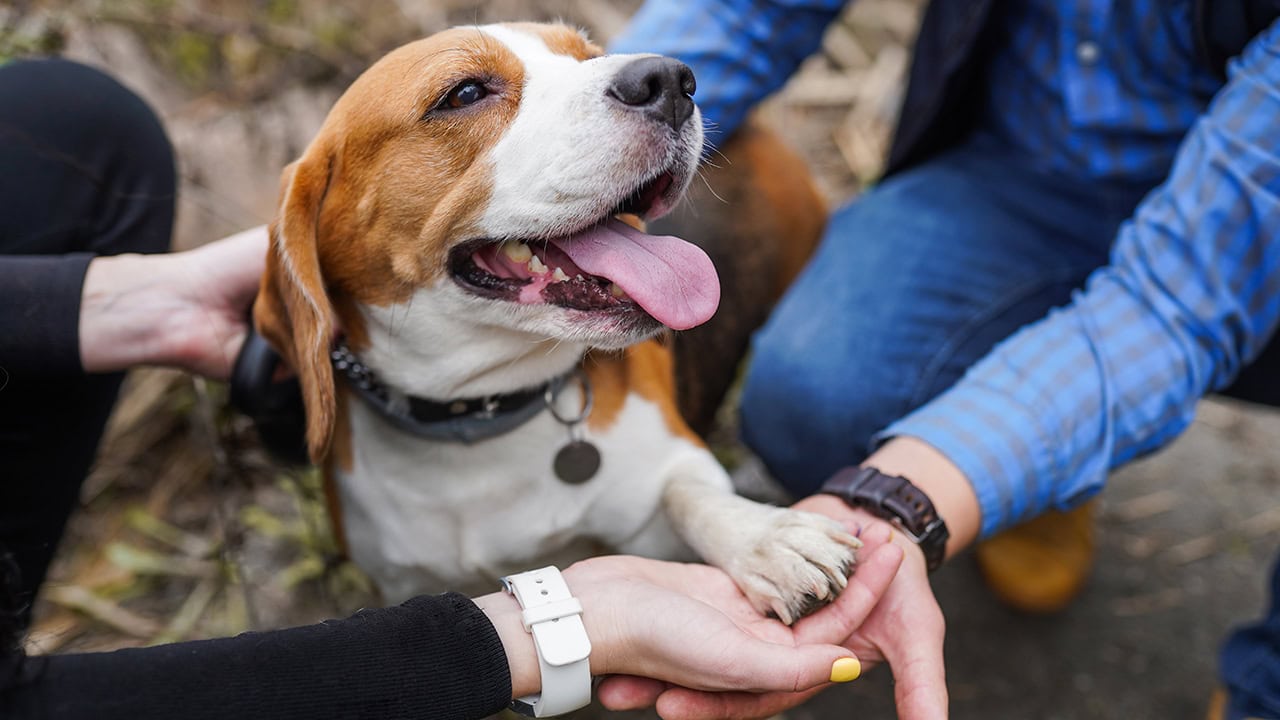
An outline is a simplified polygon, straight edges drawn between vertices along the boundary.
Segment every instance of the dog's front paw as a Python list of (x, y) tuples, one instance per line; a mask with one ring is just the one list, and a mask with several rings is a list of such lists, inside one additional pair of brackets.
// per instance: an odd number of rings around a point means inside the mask
[(730, 573), (756, 609), (765, 614), (772, 613), (788, 625), (834, 599), (846, 585), (855, 561), (855, 550), (863, 544), (831, 519), (821, 515), (791, 509), (760, 506), (765, 517), (759, 518), (749, 542), (731, 564)]

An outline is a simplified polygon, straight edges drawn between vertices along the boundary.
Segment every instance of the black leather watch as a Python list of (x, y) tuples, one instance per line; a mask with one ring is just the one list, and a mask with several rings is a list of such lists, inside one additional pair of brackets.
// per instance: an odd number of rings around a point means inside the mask
[(820, 492), (836, 495), (852, 506), (861, 508), (880, 518), (890, 521), (923, 550), (929, 572), (935, 570), (943, 562), (949, 531), (927, 495), (904, 477), (887, 475), (872, 467), (849, 467), (838, 472), (823, 484)]

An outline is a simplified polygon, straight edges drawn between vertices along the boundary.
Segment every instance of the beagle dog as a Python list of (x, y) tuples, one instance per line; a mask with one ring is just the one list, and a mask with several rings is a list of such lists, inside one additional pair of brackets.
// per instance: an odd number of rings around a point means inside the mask
[(702, 127), (690, 69), (675, 60), (651, 55), (606, 55), (575, 29), (559, 25), (507, 24), (451, 29), (393, 51), (360, 76), (336, 104), (301, 158), (286, 168), (254, 324), (297, 371), (306, 406), (308, 451), (329, 480), (330, 508), (348, 553), (391, 602), (424, 592), (488, 590), (512, 571), (613, 551), (676, 559), (695, 554), (729, 573), (756, 607), (789, 623), (844, 588), (859, 542), (822, 516), (761, 504), (735, 495), (725, 471), (681, 416), (671, 342), (661, 341), (665, 329), (686, 330), (706, 322), (716, 311), (721, 287), (707, 252), (679, 237), (645, 234), (636, 227), (667, 214), (685, 193), (701, 159)]

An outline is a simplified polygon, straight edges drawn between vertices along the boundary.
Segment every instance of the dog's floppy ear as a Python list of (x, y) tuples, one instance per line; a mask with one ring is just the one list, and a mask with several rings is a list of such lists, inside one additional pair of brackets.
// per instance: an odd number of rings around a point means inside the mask
[(283, 355), (297, 372), (304, 399), (307, 420), (306, 439), (311, 460), (319, 464), (328, 452), (335, 418), (335, 385), (329, 354), (334, 327), (333, 312), (321, 270), (318, 248), (318, 221), (331, 174), (331, 154), (314, 144), (302, 158), (286, 168), (282, 174), (279, 212), (272, 225), (267, 261), (258, 299), (254, 308), (254, 319), (259, 332)]

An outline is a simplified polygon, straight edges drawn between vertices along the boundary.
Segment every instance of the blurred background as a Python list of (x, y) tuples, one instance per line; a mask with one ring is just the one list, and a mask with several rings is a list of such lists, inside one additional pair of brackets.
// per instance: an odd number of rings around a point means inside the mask
[[(1280, 531), (1280, 416), (1250, 406), (1213, 400), (1205, 402), (1191, 431), (1169, 450), (1122, 471), (1104, 497), (1097, 568), (1086, 594), (1060, 616), (1031, 618), (1008, 612), (987, 595), (967, 557), (939, 571), (934, 584), (949, 624), (947, 654), (954, 718), (1201, 718), (1213, 686), (1217, 647), (1226, 629), (1261, 612), (1266, 571)], [(32, 653), (109, 649), (291, 625), (341, 615), (378, 601), (362, 575), (339, 557), (327, 524), (315, 472), (286, 471), (267, 461), (245, 421), (227, 408), (225, 387), (168, 370), (133, 372), (43, 596), (28, 646)], [(106, 69), (156, 107), (177, 150), (181, 185), (175, 247), (189, 248), (272, 219), (281, 168), (300, 154), (342, 89), (369, 64), (392, 47), (452, 25), (511, 20), (565, 20), (607, 43), (640, 4), (634, 0), (377, 0), (341, 4), (284, 0), (20, 0), (0, 4), (0, 58), (57, 53)], [(759, 113), (807, 158), (830, 204), (845, 202), (878, 177), (922, 4), (919, 0), (858, 0), (828, 32), (821, 51)], [(893, 717), (891, 675), (884, 668), (786, 714), (792, 720), (853, 716), (869, 720)], [(731, 406), (718, 441), (720, 454), (751, 469), (750, 458), (733, 440)]]

